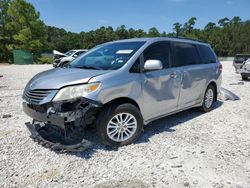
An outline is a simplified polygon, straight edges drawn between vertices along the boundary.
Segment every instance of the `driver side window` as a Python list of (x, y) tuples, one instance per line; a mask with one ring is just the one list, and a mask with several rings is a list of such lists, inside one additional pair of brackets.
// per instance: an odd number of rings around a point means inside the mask
[(143, 52), (144, 58), (144, 62), (146, 62), (148, 60), (160, 60), (162, 62), (164, 70), (165, 69), (170, 67), (169, 62), (170, 64), (170, 46), (169, 42), (158, 42), (151, 45)]

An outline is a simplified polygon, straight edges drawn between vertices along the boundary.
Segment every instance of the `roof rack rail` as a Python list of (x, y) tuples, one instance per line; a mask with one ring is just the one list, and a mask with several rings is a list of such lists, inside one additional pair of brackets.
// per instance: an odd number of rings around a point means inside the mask
[(175, 36), (177, 37), (169, 37), (172, 38), (179, 39), (183, 39), (187, 40), (200, 42), (205, 43), (204, 41), (197, 39), (190, 38), (178, 36), (179, 37)]

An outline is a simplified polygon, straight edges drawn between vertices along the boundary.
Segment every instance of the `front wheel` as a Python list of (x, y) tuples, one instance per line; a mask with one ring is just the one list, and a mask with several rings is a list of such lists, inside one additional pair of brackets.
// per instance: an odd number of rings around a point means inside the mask
[(103, 109), (97, 120), (97, 132), (100, 137), (105, 144), (112, 146), (121, 146), (130, 144), (134, 142), (140, 135), (142, 131), (143, 127), (143, 122), (141, 114), (138, 108), (130, 103), (127, 103), (118, 105), (113, 104)]
[(200, 110), (205, 111), (203, 112), (208, 112), (212, 110), (213, 106), (215, 101), (216, 93), (215, 89), (213, 85), (209, 85), (206, 90), (203, 100), (203, 103), (201, 107), (200, 106)]

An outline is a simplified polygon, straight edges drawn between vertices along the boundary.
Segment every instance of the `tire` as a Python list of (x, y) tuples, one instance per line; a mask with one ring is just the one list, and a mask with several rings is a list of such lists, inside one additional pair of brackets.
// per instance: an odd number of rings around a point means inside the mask
[(242, 80), (248, 80), (248, 77), (246, 76), (242, 76)]
[(202, 105), (199, 109), (204, 112), (208, 112), (212, 110), (214, 105), (214, 103), (216, 99), (216, 91), (214, 86), (213, 85), (209, 85), (207, 88), (205, 93), (204, 96)]
[[(143, 119), (141, 114), (138, 108), (135, 106), (129, 103), (126, 103), (122, 104), (112, 104), (103, 108), (101, 112), (98, 117), (96, 127), (98, 136), (100, 137), (104, 144), (111, 146), (121, 146), (128, 145), (134, 142), (140, 135), (143, 129)], [(122, 124), (122, 121), (117, 121), (122, 119), (122, 120), (127, 123)], [(130, 120), (125, 121), (126, 119), (127, 118)]]

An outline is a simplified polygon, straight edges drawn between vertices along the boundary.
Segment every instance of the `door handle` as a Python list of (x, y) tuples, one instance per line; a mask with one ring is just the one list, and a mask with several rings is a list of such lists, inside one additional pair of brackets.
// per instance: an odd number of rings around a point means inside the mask
[(172, 73), (171, 75), (170, 73), (170, 78), (177, 78), (177, 74), (176, 73)]

